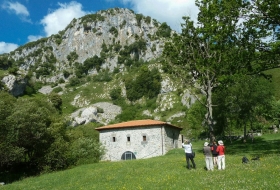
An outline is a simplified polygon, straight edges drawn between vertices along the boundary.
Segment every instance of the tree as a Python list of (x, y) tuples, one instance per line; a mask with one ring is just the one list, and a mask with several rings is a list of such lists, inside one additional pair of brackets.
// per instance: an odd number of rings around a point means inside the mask
[(196, 24), (188, 17), (183, 17), (185, 22), (182, 26), (182, 32), (179, 36), (175, 34), (170, 42), (166, 43), (164, 51), (164, 55), (174, 75), (179, 77), (185, 84), (189, 84), (194, 87), (199, 88), (206, 97), (205, 101), (200, 102), (208, 109), (205, 118), (205, 123), (209, 130), (211, 140), (215, 139), (213, 135), (214, 127), (213, 106), (215, 106), (213, 100), (213, 93), (214, 89), (221, 85), (226, 86), (229, 77), (235, 74), (246, 75), (255, 75), (267, 69), (276, 66), (271, 54), (264, 53), (259, 51), (260, 47), (268, 47), (268, 44), (262, 39), (270, 35), (268, 31), (261, 28), (258, 22), (248, 21), (241, 22), (240, 18), (249, 13), (251, 7), (249, 3), (238, 0), (221, 1), (215, 0), (196, 0), (196, 4), (199, 8), (198, 20)]
[(59, 95), (56, 93), (53, 92), (49, 94), (49, 99), (50, 101), (56, 109), (60, 112), (61, 112), (62, 100), (60, 96), (61, 95)]
[(246, 139), (247, 131), (248, 124), (252, 130), (260, 126), (261, 121), (258, 118), (269, 111), (272, 97), (272, 89), (271, 85), (269, 81), (262, 77), (257, 77), (249, 75), (233, 75), (232, 78), (231, 83), (227, 83), (228, 87), (223, 86), (221, 85), (215, 89), (214, 95), (215, 93), (214, 102), (221, 102), (213, 109), (216, 114), (216, 118), (218, 121), (218, 127), (221, 133), (223, 133), (227, 130), (230, 134), (232, 131), (231, 125), (235, 123), (235, 128), (240, 129), (243, 127), (244, 136)]
[(151, 98), (155, 97), (159, 94), (161, 86), (161, 77), (159, 71), (155, 68), (150, 71), (147, 66), (142, 66), (139, 74), (135, 79), (133, 78), (129, 78), (127, 79), (125, 84), (127, 92), (127, 98), (131, 101), (135, 101), (139, 99), (144, 96), (151, 99)]

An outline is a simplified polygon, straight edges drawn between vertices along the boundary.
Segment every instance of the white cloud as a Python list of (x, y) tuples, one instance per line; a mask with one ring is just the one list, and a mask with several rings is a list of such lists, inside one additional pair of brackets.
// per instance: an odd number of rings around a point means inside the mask
[(19, 16), (22, 20), (26, 22), (30, 22), (31, 24), (31, 20), (27, 17), (29, 17), (29, 12), (27, 8), (22, 4), (18, 2), (10, 2), (8, 1), (3, 4), (2, 4), (1, 8), (6, 10), (10, 12), (14, 13)]
[(17, 44), (2, 42), (0, 42), (0, 54), (7, 53), (8, 53), (16, 49), (18, 46)]
[(193, 20), (197, 20), (198, 9), (196, 5), (195, 4), (195, 0), (119, 0), (121, 1), (126, 4), (126, 3), (130, 3), (132, 5), (132, 9), (138, 13), (140, 13), (146, 16), (150, 16), (155, 19), (161, 22), (165, 22), (173, 29), (177, 31), (181, 31), (181, 23), (183, 22), (182, 17), (185, 16), (190, 16)]
[(7, 9), (10, 11), (11, 11), (17, 14), (18, 15), (29, 16), (29, 12), (25, 6), (18, 2), (13, 3), (11, 2), (7, 2), (3, 4), (2, 7), (2, 8)]
[(29, 35), (28, 38), (28, 42), (36, 41), (37, 40), (43, 37), (44, 36), (37, 35), (39, 36)]
[(62, 30), (71, 22), (73, 18), (78, 18), (83, 16), (87, 13), (82, 10), (82, 6), (81, 4), (74, 1), (73, 1), (68, 4), (66, 3), (58, 3), (58, 4), (60, 7), (47, 15), (41, 20), (41, 24), (43, 24), (45, 33), (46, 33), (46, 36), (51, 36), (49, 35), (55, 34)]

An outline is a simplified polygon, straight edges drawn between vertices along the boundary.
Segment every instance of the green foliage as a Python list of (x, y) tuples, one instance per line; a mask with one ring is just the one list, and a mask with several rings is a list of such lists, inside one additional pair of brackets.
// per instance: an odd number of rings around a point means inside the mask
[(110, 91), (110, 97), (114, 104), (117, 105), (121, 105), (119, 106), (123, 105), (124, 101), (124, 97), (122, 95), (121, 88), (119, 87), (117, 88), (115, 88)]
[(55, 67), (53, 63), (49, 62), (44, 62), (46, 63), (41, 64), (39, 69), (37, 70), (35, 70), (37, 80), (40, 76), (41, 76), (45, 77), (49, 75), (54, 71), (55, 71)]
[(63, 70), (63, 75), (66, 79), (67, 78), (69, 77), (71, 73), (69, 71), (65, 70)]
[(13, 59), (9, 59), (8, 56), (0, 56), (0, 69), (2, 69), (6, 70), (14, 65), (15, 61)]
[(145, 17), (141, 14), (136, 14), (135, 17), (136, 15), (137, 24), (140, 28), (141, 26), (141, 20)]
[(83, 23), (84, 32), (85, 31), (89, 31), (93, 28), (91, 26), (86, 23)]
[(53, 92), (51, 93), (50, 93), (48, 97), (53, 106), (60, 112), (61, 112), (62, 100), (60, 96), (61, 95), (59, 95), (54, 92)]
[(143, 115), (142, 113), (143, 111), (143, 107), (139, 104), (135, 104), (137, 105), (122, 105), (124, 106), (121, 114), (117, 115), (116, 119), (116, 122), (123, 122), (127, 121), (136, 120), (147, 119), (148, 117)]
[(158, 29), (157, 33), (156, 31), (157, 36), (162, 37), (170, 37), (171, 35), (171, 31), (172, 31), (170, 27), (171, 26), (168, 26), (166, 22), (163, 22)]
[(67, 55), (67, 60), (71, 63), (72, 63), (77, 60), (79, 56), (76, 52), (77, 51), (71, 51), (73, 52), (69, 52), (71, 53)]
[[(261, 72), (269, 68), (272, 68), (279, 64), (274, 61), (278, 58), (271, 52), (262, 50), (262, 48), (269, 50), (269, 41), (262, 40), (266, 37), (270, 36), (269, 32), (260, 25), (262, 19), (258, 20), (258, 16), (251, 14), (252, 10), (249, 2), (239, 1), (223, 1), (221, 4), (219, 1), (199, 0), (196, 3), (200, 11), (197, 24), (188, 17), (183, 17), (184, 21), (183, 27), (181, 35), (174, 35), (171, 42), (167, 42), (165, 46), (164, 52), (170, 72), (174, 73), (176, 77), (180, 77), (186, 85), (191, 85), (195, 87), (199, 84), (201, 90), (205, 92), (206, 98), (203, 104), (207, 109), (207, 113), (205, 116), (205, 122), (208, 126), (211, 132), (213, 128), (214, 118), (219, 116), (213, 114), (213, 105), (217, 104), (222, 106), (224, 109), (219, 109), (219, 113), (225, 113), (226, 106), (223, 101), (213, 102), (213, 93), (220, 87), (226, 89), (234, 83), (229, 78), (236, 76), (244, 81), (239, 84), (249, 84), (251, 79), (245, 78), (246, 75), (258, 77)], [(248, 110), (241, 114), (248, 122), (253, 114), (252, 107), (247, 105), (242, 96), (240, 98), (246, 105), (241, 106), (243, 109), (248, 108)], [(242, 90), (244, 90), (244, 96), (253, 98), (247, 102), (253, 103), (252, 106), (258, 103), (262, 104), (260, 100), (251, 95), (250, 90), (246, 90), (241, 87), (240, 90), (234, 93), (238, 93)], [(254, 18), (246, 20), (240, 25), (240, 18), (249, 16), (248, 15), (254, 16)], [(226, 124), (227, 117), (223, 117), (223, 119), (219, 121), (221, 125)], [(232, 98), (231, 102), (236, 105), (236, 99)], [(228, 97), (225, 92), (221, 97)]]
[(123, 20), (123, 21), (120, 26), (121, 30), (126, 24), (126, 20)]
[(119, 44), (115, 44), (114, 49), (114, 51), (119, 52), (119, 50), (123, 47)]
[(112, 74), (110, 73), (106, 70), (107, 71), (100, 72), (96, 75), (93, 76), (93, 81), (96, 82), (108, 82), (112, 80)]
[(62, 91), (63, 91), (62, 87), (59, 86), (59, 87), (54, 88), (52, 92), (57, 93), (61, 92)]
[(109, 30), (109, 32), (115, 36), (116, 38), (118, 35), (118, 31), (115, 27), (111, 27)]
[[(147, 49), (145, 40), (143, 39), (139, 39), (141, 40), (136, 41), (132, 44), (128, 46), (124, 46), (124, 47), (119, 53), (118, 62), (119, 64), (123, 64), (123, 63), (127, 66), (131, 66), (133, 63), (133, 61), (138, 61), (139, 59), (139, 53), (140, 55), (141, 51), (145, 51)], [(132, 58), (131, 59), (130, 54), (134, 54), (134, 57)]]
[(54, 35), (50, 36), (53, 38), (57, 45), (60, 45), (62, 42), (62, 36), (59, 34)]
[(146, 17), (145, 18), (145, 23), (150, 24), (151, 22), (151, 18), (152, 17), (148, 16)]
[(155, 68), (150, 71), (147, 67), (148, 66), (143, 66), (140, 71), (139, 75), (134, 79), (132, 78), (128, 78), (125, 82), (125, 84), (127, 92), (127, 98), (131, 101), (135, 101), (139, 99), (144, 96), (148, 98), (153, 98), (157, 96), (159, 94), (161, 86), (161, 77), (159, 71)]
[(73, 87), (74, 86), (76, 86), (80, 84), (80, 79), (76, 77), (72, 77), (71, 79), (70, 77), (69, 84), (69, 85)]
[(71, 156), (75, 161), (75, 162), (77, 165), (82, 164), (97, 162), (102, 158), (100, 157), (104, 154), (104, 150), (100, 148), (101, 146), (101, 144), (95, 141), (91, 138), (82, 137), (75, 140), (71, 145)]
[(197, 101), (187, 110), (187, 128), (186, 128), (189, 134), (188, 134), (191, 138), (195, 138), (199, 136), (201, 133), (205, 131), (205, 127), (206, 127), (203, 123), (204, 117), (207, 111), (203, 105)]
[(88, 14), (82, 17), (81, 18), (81, 22), (84, 23), (93, 22), (100, 21), (104, 21), (105, 19), (105, 17), (103, 16), (100, 15), (102, 14)]
[(35, 47), (40, 45), (44, 45), (47, 41), (49, 38), (42, 38), (36, 41), (30, 42), (24, 45), (19, 47), (15, 50), (13, 51), (18, 52), (16, 51), (20, 52), (24, 49), (31, 49)]
[(52, 52), (50, 56), (46, 56), (46, 62), (53, 64), (54, 64), (58, 61), (57, 60), (53, 53)]
[(104, 60), (101, 58), (100, 58), (96, 55), (94, 56), (86, 59), (83, 64), (83, 69), (82, 73), (86, 73), (87, 74), (89, 69), (95, 68), (98, 72), (99, 70), (100, 72), (101, 66)]
[(9, 73), (15, 75), (17, 75), (18, 69), (17, 67), (10, 67), (8, 70)]
[(4, 92), (0, 92), (1, 99), (0, 102), (0, 157), (0, 177), (7, 183), (25, 176), (36, 175), (43, 171), (46, 172), (60, 169), (64, 169), (69, 166), (87, 162), (98, 162), (103, 152), (101, 146), (98, 142), (98, 137), (91, 128), (85, 128), (75, 136), (71, 135), (71, 131), (67, 130), (66, 126), (60, 118), (59, 113), (54, 108), (61, 109), (61, 98), (56, 94), (49, 94), (50, 103), (45, 97), (29, 98), (20, 98), (16, 99), (12, 96)]
[(101, 51), (105, 53), (108, 53), (109, 51), (109, 49), (108, 49), (106, 44), (103, 42), (101, 46), (102, 50)]

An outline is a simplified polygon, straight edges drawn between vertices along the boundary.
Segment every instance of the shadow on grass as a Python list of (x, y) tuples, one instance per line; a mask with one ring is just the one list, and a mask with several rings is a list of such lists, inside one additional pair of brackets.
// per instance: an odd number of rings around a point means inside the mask
[(235, 155), (233, 154), (242, 155), (250, 155), (253, 157), (258, 156), (262, 157), (268, 154), (279, 154), (280, 152), (280, 139), (269, 140), (262, 137), (256, 137), (252, 140), (248, 140), (244, 143), (241, 139), (234, 141), (225, 140), (224, 143), (226, 147), (226, 154), (228, 154)]

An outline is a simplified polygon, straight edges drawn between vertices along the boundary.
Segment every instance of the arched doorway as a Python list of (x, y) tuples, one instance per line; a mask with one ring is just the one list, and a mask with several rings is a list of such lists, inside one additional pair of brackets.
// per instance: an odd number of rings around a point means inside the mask
[(136, 159), (136, 157), (134, 153), (130, 151), (127, 151), (123, 153), (121, 157), (122, 160), (129, 160)]

